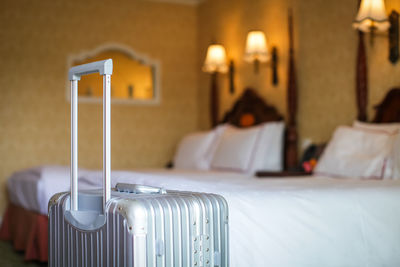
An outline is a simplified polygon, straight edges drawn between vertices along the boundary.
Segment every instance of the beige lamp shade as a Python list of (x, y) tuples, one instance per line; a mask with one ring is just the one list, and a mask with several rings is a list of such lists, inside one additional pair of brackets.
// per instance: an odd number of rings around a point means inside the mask
[(380, 31), (386, 31), (390, 26), (386, 12), (385, 7), (384, 0), (362, 0), (358, 13), (352, 27), (364, 32), (370, 32), (372, 28)]
[(250, 31), (247, 36), (245, 52), (244, 56), (244, 60), (248, 62), (252, 62), (256, 60), (260, 61), (261, 62), (265, 62), (269, 60), (269, 56), (266, 38), (264, 33), (261, 31)]
[(221, 45), (217, 44), (213, 44), (208, 47), (206, 58), (203, 67), (203, 71), (206, 72), (218, 72), (225, 73), (228, 71), (228, 67), (226, 61), (226, 55), (225, 48)]

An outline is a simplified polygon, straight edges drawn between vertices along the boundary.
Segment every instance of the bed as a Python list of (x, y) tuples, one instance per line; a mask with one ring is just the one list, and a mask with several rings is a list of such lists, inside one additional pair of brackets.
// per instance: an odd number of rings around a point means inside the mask
[[(154, 169), (154, 170), (112, 171), (112, 183), (123, 182), (143, 184), (162, 187), (167, 189), (190, 190), (222, 194), (227, 200), (230, 210), (230, 252), (231, 266), (399, 266), (400, 259), (400, 180), (354, 179), (343, 179), (321, 175), (287, 178), (273, 178), (261, 179), (247, 173), (207, 170)], [(30, 239), (31, 251), (26, 249), (26, 256), (45, 261), (47, 257), (47, 237), (47, 201), (54, 193), (69, 190), (69, 168), (65, 166), (43, 166), (15, 173), (9, 181), (9, 194), (11, 203), (8, 208), (0, 233), (3, 238), (13, 239), (17, 244), (19, 239)], [(398, 114), (398, 105), (393, 104), (400, 100), (400, 89), (393, 89), (377, 108), (377, 117), (376, 122), (389, 122), (400, 121), (392, 114)], [(80, 189), (101, 187), (101, 171), (80, 169), (79, 174)], [(235, 105), (223, 121), (234, 119), (236, 111), (240, 105)], [(28, 219), (35, 223), (27, 225), (34, 229), (29, 230), (26, 223)], [(248, 114), (249, 110), (245, 109), (241, 114)], [(248, 95), (254, 96), (252, 92), (243, 94)], [(15, 218), (20, 221), (15, 225)]]
[[(5, 212), (0, 230), (0, 239), (12, 241), (16, 250), (25, 252), (25, 260), (32, 260), (47, 261), (47, 202), (54, 193), (68, 190), (69, 186), (68, 169), (64, 166), (43, 166), (15, 172), (8, 180), (7, 184), (10, 202)], [(221, 120), (220, 125), (229, 124), (238, 127), (248, 127), (270, 122), (277, 122), (282, 123), (283, 117), (274, 107), (267, 104), (257, 93), (254, 89), (247, 88)], [(87, 182), (86, 176), (97, 172), (86, 170), (79, 170), (80, 189), (98, 187), (98, 183), (93, 183)], [(280, 157), (282, 157), (282, 164), (286, 163), (288, 154), (285, 152), (289, 146), (285, 145)], [(201, 176), (207, 175), (207, 171), (195, 171), (192, 173)], [(163, 171), (169, 173), (174, 173), (173, 169)], [(115, 172), (113, 172), (113, 183), (119, 180), (114, 178)], [(56, 179), (56, 177), (62, 177), (62, 179)]]
[[(399, 217), (393, 217), (393, 213), (400, 214), (400, 181), (354, 180), (338, 180), (333, 178), (321, 177), (286, 179), (259, 179), (243, 174), (228, 172), (165, 170), (129, 171), (116, 171), (112, 173), (113, 183), (124, 182), (144, 184), (182, 190), (194, 190), (221, 194), (227, 199), (230, 209), (230, 246), (231, 266), (396, 266), (400, 261), (400, 230)], [(48, 197), (59, 190), (53, 187), (55, 183), (61, 188), (68, 188), (70, 170), (66, 167), (41, 167), (42, 193)], [(101, 180), (101, 171), (81, 170), (80, 188), (99, 187)], [(30, 207), (40, 211), (48, 209), (45, 201)]]

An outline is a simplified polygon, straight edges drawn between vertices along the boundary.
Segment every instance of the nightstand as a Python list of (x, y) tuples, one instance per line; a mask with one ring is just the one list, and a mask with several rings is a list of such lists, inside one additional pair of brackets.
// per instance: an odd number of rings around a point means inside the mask
[(290, 178), (298, 178), (302, 176), (310, 176), (313, 174), (300, 171), (285, 171), (279, 172), (263, 171), (261, 170), (256, 172), (255, 176), (259, 178), (283, 178), (281, 177)]

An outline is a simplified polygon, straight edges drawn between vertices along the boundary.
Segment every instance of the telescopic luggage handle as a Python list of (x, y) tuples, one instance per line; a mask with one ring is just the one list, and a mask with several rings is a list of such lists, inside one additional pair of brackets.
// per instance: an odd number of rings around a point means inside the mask
[(93, 73), (98, 73), (103, 76), (103, 210), (105, 211), (106, 204), (109, 199), (111, 194), (110, 173), (111, 169), (110, 158), (110, 118), (111, 78), (113, 67), (112, 59), (105, 60), (81, 65), (70, 68), (68, 75), (71, 82), (71, 210), (78, 210), (78, 120), (77, 116), (78, 108), (78, 81), (80, 80), (81, 76)]

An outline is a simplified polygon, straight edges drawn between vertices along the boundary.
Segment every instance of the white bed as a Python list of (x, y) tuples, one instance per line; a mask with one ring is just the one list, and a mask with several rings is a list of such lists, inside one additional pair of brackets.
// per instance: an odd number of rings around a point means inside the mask
[[(227, 199), (230, 213), (230, 258), (232, 267), (257, 266), (400, 266), (400, 180), (378, 180), (336, 179), (324, 177), (284, 178), (256, 178), (248, 175), (229, 172), (162, 170), (139, 171), (112, 171), (112, 184), (123, 182), (160, 186), (169, 189), (200, 191), (220, 194)], [(69, 190), (69, 167), (48, 166), (19, 172), (7, 181), (11, 202), (30, 210), (34, 210), (43, 214), (47, 214), (47, 202), (53, 193)], [(97, 188), (101, 186), (101, 171), (80, 170), (80, 189), (89, 188)]]

